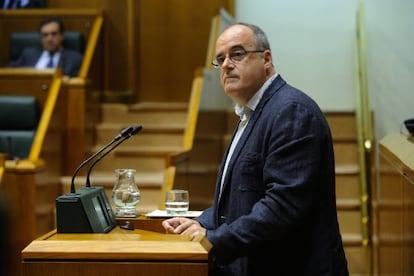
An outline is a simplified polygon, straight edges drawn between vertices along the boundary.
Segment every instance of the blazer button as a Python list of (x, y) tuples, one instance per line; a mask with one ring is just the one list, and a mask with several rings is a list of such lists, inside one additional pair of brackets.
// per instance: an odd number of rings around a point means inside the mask
[(226, 216), (222, 215), (220, 217), (220, 221), (223, 222), (227, 221), (226, 220)]

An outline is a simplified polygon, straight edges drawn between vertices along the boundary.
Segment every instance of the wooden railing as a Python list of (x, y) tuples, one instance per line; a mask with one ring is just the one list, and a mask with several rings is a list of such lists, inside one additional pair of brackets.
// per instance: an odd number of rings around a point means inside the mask
[(49, 92), (45, 103), (43, 109), (42, 114), (32, 145), (29, 156), (29, 160), (34, 162), (39, 159), (42, 148), (48, 127), (51, 120), (54, 108), (56, 104), (62, 81), (60, 77), (60, 69), (59, 72), (59, 77), (56, 73), (50, 85)]
[(197, 124), (201, 96), (203, 85), (203, 73), (201, 67), (194, 72), (193, 82), (188, 107), (186, 123), (183, 138), (183, 142), (181, 151), (174, 152), (168, 155), (166, 159), (165, 167), (174, 166), (180, 168), (182, 172), (182, 170), (187, 170), (186, 166), (187, 166), (189, 155), (189, 153), (192, 149), (194, 141)]
[(195, 71), (188, 108), (187, 119), (183, 141), (183, 150), (187, 151), (192, 149), (193, 145), (198, 116), (201, 95), (203, 84), (203, 73), (201, 68)]
[(372, 227), (372, 212), (371, 173), (373, 146), (374, 141), (372, 131), (372, 114), (369, 102), (367, 69), (366, 60), (366, 43), (364, 19), (364, 9), (363, 0), (360, 0), (356, 17), (357, 22), (356, 39), (356, 51), (357, 55), (356, 66), (356, 78), (357, 82), (356, 89), (356, 111), (357, 123), (358, 149), (360, 176), (361, 204), (361, 214), (362, 246), (366, 248), (366, 274), (371, 276), (373, 272)]
[(97, 15), (94, 19), (91, 29), (90, 34), (87, 41), (86, 48), (84, 53), (82, 65), (79, 72), (78, 77), (79, 77), (83, 79), (87, 79), (91, 65), (94, 54), (97, 47), (97, 45), (101, 31), (103, 23), (103, 16), (101, 15)]
[(205, 64), (205, 68), (209, 70), (213, 69), (212, 62), (213, 61), (215, 54), (215, 43), (221, 31), (222, 31), (231, 24), (235, 22), (234, 18), (224, 9), (222, 7), (219, 11), (219, 12), (220, 13), (213, 17), (211, 23), (209, 39), (207, 52)]

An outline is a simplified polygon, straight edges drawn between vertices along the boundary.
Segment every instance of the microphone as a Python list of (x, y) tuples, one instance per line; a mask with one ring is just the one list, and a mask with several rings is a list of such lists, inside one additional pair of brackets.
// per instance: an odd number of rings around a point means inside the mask
[[(80, 164), (73, 174), (71, 186), (71, 193), (60, 196), (56, 199), (57, 233), (104, 233), (108, 232), (116, 226), (116, 219), (110, 203), (103, 187), (99, 186), (90, 187), (89, 175), (93, 167), (104, 157), (118, 146), (124, 141), (139, 132), (143, 127), (138, 125), (133, 127), (131, 126), (124, 129), (111, 141), (98, 151)], [(76, 193), (74, 182), (75, 177), (81, 168), (95, 158), (97, 157), (90, 166), (87, 175), (87, 186), (80, 188)]]
[(107, 151), (101, 155), (96, 159), (93, 162), (90, 166), (87, 172), (86, 183), (86, 187), (91, 187), (90, 179), (90, 175), (93, 168), (97, 163), (113, 150), (126, 140), (130, 138), (132, 136), (138, 133), (142, 128), (142, 126), (140, 125), (136, 125), (138, 126), (128, 128), (124, 135), (123, 136), (121, 131), (121, 137), (119, 141), (111, 148)]
[[(120, 133), (107, 144), (98, 151), (91, 156), (85, 160), (78, 166), (74, 172), (72, 177), (71, 184), (70, 193), (75, 195), (76, 191), (74, 181), (76, 176), (82, 167), (83, 167), (93, 159), (104, 151), (116, 142), (125, 137), (129, 138), (136, 127), (129, 126), (121, 131)], [(114, 148), (120, 144), (119, 142)]]

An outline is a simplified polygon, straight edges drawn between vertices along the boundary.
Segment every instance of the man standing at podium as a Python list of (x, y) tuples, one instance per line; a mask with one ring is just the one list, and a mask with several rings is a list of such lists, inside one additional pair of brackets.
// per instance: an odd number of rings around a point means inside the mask
[(212, 244), (212, 255), (213, 267), (210, 275), (336, 275), (349, 275), (338, 223), (336, 207), (334, 154), (331, 133), (323, 113), (315, 102), (303, 92), (291, 86), (277, 73), (273, 64), (272, 53), (265, 33), (256, 26), (240, 22), (225, 29), (216, 42), (216, 57), (212, 64), (220, 70), (220, 79), (225, 92), (235, 102), (235, 112), (240, 118), (240, 122), (234, 132), (231, 143), (224, 157), (217, 180), (214, 204), (195, 219), (175, 218), (164, 220), (163, 225), (168, 233), (192, 235), (205, 235)]
[(43, 49), (35, 48), (25, 48), (18, 59), (8, 64), (8, 67), (33, 67), (38, 69), (42, 69), (60, 67), (62, 68), (63, 75), (72, 77), (77, 76), (81, 66), (82, 60), (82, 54), (69, 49), (66, 49), (62, 46), (64, 37), (64, 27), (63, 23), (59, 17), (51, 17), (43, 20), (40, 24), (40, 32), (42, 45)]

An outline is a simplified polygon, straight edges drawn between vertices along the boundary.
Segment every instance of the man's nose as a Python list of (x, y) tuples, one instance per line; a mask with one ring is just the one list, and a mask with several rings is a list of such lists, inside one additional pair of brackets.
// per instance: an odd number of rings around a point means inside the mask
[(231, 65), (235, 65), (234, 64), (228, 55), (226, 56), (225, 57), (225, 58), (222, 64), (222, 67), (228, 67), (229, 65), (233, 66)]

